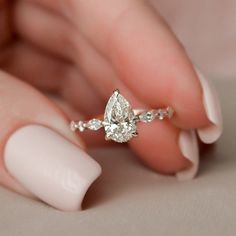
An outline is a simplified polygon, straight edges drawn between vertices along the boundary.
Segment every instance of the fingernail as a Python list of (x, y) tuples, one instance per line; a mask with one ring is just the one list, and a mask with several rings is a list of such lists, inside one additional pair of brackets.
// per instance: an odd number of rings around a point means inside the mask
[(194, 130), (187, 130), (189, 131), (182, 130), (179, 135), (179, 144), (180, 150), (183, 156), (187, 159), (192, 163), (192, 165), (186, 169), (183, 170), (177, 173), (176, 172), (176, 177), (180, 180), (186, 180), (191, 179), (195, 177), (197, 173), (199, 164), (199, 151), (197, 139), (196, 135)]
[(203, 91), (203, 102), (207, 116), (209, 120), (212, 124), (207, 127), (201, 128), (197, 130), (199, 137), (201, 141), (208, 144), (213, 143), (218, 140), (222, 133), (223, 128), (222, 123), (222, 117), (220, 104), (218, 96), (214, 87), (210, 82), (210, 81), (205, 78), (201, 72), (197, 69), (196, 68), (196, 72), (199, 78)]
[(56, 208), (65, 211), (73, 211), (80, 210), (83, 199), (89, 187), (100, 174), (101, 173), (101, 169), (100, 165), (81, 149), (67, 140), (57, 133), (45, 127), (38, 125), (29, 125), (19, 129), (11, 135), (6, 144), (4, 155), (5, 164), (8, 171), (19, 183), (39, 199)]

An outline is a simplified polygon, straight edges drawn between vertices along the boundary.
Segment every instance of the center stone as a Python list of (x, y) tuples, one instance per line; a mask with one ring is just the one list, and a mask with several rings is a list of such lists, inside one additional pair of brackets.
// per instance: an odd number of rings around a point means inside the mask
[(132, 108), (127, 100), (121, 95), (120, 94), (118, 90), (117, 90), (115, 91), (114, 91), (108, 102), (106, 106), (104, 117), (104, 127), (106, 134), (106, 138), (109, 139), (122, 143), (122, 142), (126, 142), (136, 135), (136, 127), (135, 116), (133, 111)]

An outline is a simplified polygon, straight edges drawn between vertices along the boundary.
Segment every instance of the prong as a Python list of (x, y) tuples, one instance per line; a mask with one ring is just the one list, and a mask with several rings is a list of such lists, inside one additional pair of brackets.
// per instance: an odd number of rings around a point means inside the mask
[(105, 121), (102, 121), (102, 125), (104, 126), (109, 125), (109, 123)]
[(137, 131), (133, 133), (133, 137), (138, 137), (138, 132)]
[(114, 93), (117, 97), (120, 93), (118, 89), (117, 89), (113, 91), (113, 95)]
[(137, 122), (136, 123), (140, 121), (140, 119), (138, 115), (136, 115), (133, 120), (135, 121), (133, 122)]
[(107, 135), (105, 135), (105, 140), (107, 141), (111, 140), (109, 136)]
[(173, 108), (168, 106), (166, 109), (167, 111), (168, 117), (169, 119), (172, 118), (173, 114), (174, 116), (174, 112)]

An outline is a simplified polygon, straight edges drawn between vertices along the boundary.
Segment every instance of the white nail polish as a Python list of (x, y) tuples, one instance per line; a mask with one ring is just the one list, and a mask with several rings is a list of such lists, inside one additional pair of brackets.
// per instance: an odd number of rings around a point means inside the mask
[(191, 162), (193, 164), (188, 168), (183, 170), (177, 173), (176, 172), (176, 177), (180, 180), (186, 180), (194, 178), (197, 173), (199, 164), (199, 151), (197, 138), (194, 130), (182, 130), (179, 135), (179, 144), (180, 150), (183, 156)]
[(210, 126), (202, 128), (197, 130), (199, 137), (203, 143), (214, 143), (221, 136), (223, 128), (222, 125), (222, 117), (220, 104), (218, 96), (214, 87), (202, 74), (197, 68), (196, 72), (199, 78), (203, 91), (203, 101), (206, 113), (208, 118), (212, 124)]
[(101, 172), (101, 166), (91, 158), (82, 150), (55, 132), (45, 127), (37, 125), (30, 125), (21, 128), (11, 135), (5, 146), (4, 158), (6, 167), (9, 173), (21, 184), (29, 191), (38, 198), (52, 206), (58, 209), (66, 211), (74, 211), (80, 209), (83, 198), (89, 187), (100, 174)]

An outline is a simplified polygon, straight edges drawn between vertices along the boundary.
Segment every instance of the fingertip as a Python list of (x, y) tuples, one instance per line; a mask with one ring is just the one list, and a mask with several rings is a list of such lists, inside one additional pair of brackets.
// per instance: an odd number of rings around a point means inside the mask
[(193, 130), (182, 130), (181, 132), (180, 130), (179, 138), (178, 142), (180, 150), (184, 158), (189, 161), (189, 165), (184, 168), (176, 173), (176, 177), (180, 180), (186, 180), (191, 179), (195, 177), (197, 173), (199, 164), (199, 152), (198, 143), (195, 131)]
[(29, 125), (19, 129), (11, 135), (5, 147), (4, 158), (5, 164), (8, 171), (12, 177), (37, 198), (58, 209), (65, 211), (72, 211), (81, 210), (81, 207), (84, 196), (90, 186), (101, 173), (101, 166), (96, 162), (77, 146), (76, 146), (51, 129), (38, 125)]
[(210, 81), (202, 74), (198, 68), (195, 68), (200, 84), (201, 84), (203, 96), (202, 99), (206, 115), (208, 120), (208, 124), (202, 127), (198, 128), (197, 132), (198, 132), (199, 137), (203, 143), (209, 144), (217, 141), (221, 135), (223, 131), (223, 120), (221, 111), (221, 107), (218, 95), (214, 86), (211, 81)]
[(174, 174), (190, 166), (191, 162), (182, 154), (178, 143), (179, 135), (179, 130), (167, 121), (159, 122), (161, 121), (157, 121), (149, 125), (144, 124), (140, 124), (139, 129), (139, 136), (131, 141), (130, 144), (131, 148), (135, 151), (143, 162), (152, 169), (160, 173), (167, 174)]

